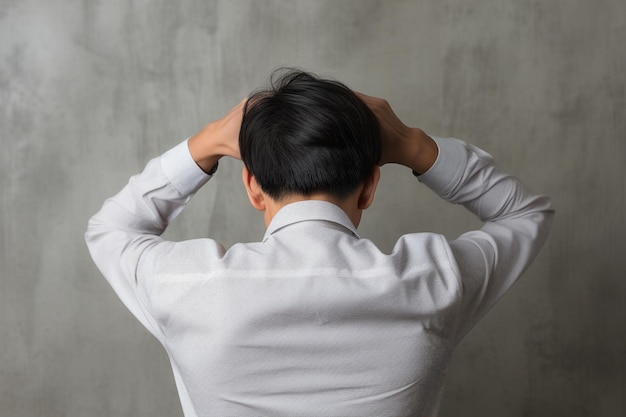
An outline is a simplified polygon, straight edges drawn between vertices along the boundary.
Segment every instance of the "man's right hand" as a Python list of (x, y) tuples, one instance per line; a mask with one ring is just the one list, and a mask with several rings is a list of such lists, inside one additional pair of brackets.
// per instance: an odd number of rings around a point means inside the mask
[(438, 154), (438, 148), (435, 142), (420, 129), (407, 127), (396, 115), (387, 101), (383, 99), (366, 95), (361, 93), (356, 93), (359, 97), (375, 114), (380, 124), (382, 145), (382, 152), (379, 166), (388, 163), (397, 163), (408, 167), (419, 174), (426, 172), (436, 161)]
[(243, 109), (247, 99), (244, 99), (233, 108), (222, 118), (208, 124), (188, 141), (189, 149), (192, 157), (196, 163), (203, 171), (208, 172), (214, 167), (222, 156), (228, 156), (237, 159), (241, 159), (238, 142), (243, 113)]

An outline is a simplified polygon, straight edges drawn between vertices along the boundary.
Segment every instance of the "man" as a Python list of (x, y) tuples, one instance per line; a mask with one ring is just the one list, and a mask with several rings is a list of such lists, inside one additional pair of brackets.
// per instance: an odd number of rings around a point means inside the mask
[[(185, 416), (436, 416), (448, 365), (456, 344), (517, 279), (533, 259), (546, 238), (553, 213), (548, 198), (529, 193), (517, 179), (497, 169), (488, 153), (456, 139), (432, 138), (419, 129), (405, 127), (384, 100), (354, 93), (343, 85), (300, 72), (288, 72), (267, 91), (258, 92), (189, 139), (153, 160), (90, 220), (86, 240), (96, 264), (128, 308), (163, 345), (169, 355)], [(356, 230), (363, 210), (371, 204), (380, 175), (379, 165), (388, 163), (404, 164), (422, 182), (447, 201), (463, 205), (485, 222), (483, 227), (451, 241), (433, 233), (413, 233), (400, 237), (391, 254), (382, 253), (370, 240), (359, 238)], [(261, 242), (234, 245), (228, 250), (210, 238), (171, 243), (158, 237), (181, 211), (194, 193), (214, 175), (223, 156), (243, 159), (242, 179), (251, 204), (264, 214), (267, 231)]]

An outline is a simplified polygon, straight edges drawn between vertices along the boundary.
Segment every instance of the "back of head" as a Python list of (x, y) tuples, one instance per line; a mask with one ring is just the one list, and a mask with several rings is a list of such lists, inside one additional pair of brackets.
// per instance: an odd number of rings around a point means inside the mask
[(300, 71), (289, 71), (272, 80), (271, 88), (259, 91), (250, 96), (245, 106), (239, 139), (239, 143), (242, 160), (263, 191), (276, 200), (291, 195), (308, 195), (321, 192), (340, 198), (348, 196), (363, 182), (380, 159), (381, 148), (380, 131), (376, 117), (355, 93), (339, 82), (319, 78), (311, 74)]

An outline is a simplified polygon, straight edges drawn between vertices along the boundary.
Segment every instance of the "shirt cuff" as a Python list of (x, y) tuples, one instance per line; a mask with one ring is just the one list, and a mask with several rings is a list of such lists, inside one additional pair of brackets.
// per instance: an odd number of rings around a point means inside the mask
[(461, 180), (468, 161), (468, 150), (465, 142), (452, 138), (442, 138), (431, 136), (436, 143), (439, 149), (438, 156), (435, 162), (428, 171), (418, 176), (419, 181), (421, 182), (443, 198), (451, 197), (457, 185)]
[(198, 166), (191, 156), (188, 145), (188, 140), (185, 140), (166, 152), (160, 157), (161, 169), (172, 185), (183, 195), (187, 196), (195, 193), (213, 176), (206, 173)]

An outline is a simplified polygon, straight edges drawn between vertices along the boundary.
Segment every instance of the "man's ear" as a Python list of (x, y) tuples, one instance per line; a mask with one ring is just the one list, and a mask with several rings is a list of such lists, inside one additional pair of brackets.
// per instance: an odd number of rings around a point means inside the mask
[(256, 209), (260, 211), (265, 211), (267, 207), (265, 199), (265, 195), (256, 180), (256, 179), (248, 170), (244, 165), (242, 172), (242, 180), (248, 196), (250, 202), (252, 206)]
[(362, 190), (361, 190), (358, 201), (358, 209), (363, 210), (367, 209), (373, 201), (375, 193), (380, 177), (380, 166), (374, 166), (370, 173), (364, 181)]

